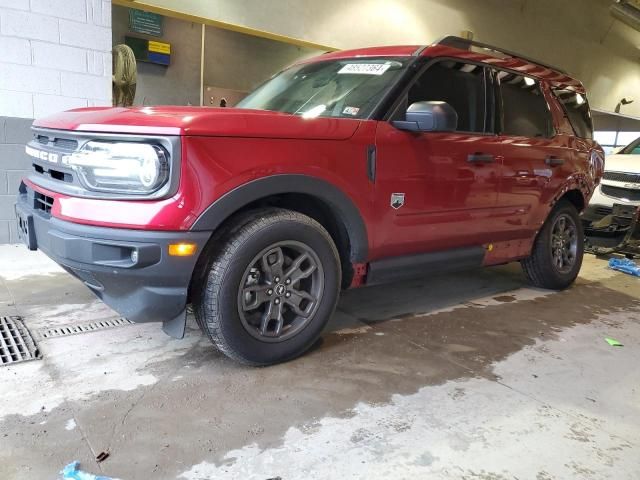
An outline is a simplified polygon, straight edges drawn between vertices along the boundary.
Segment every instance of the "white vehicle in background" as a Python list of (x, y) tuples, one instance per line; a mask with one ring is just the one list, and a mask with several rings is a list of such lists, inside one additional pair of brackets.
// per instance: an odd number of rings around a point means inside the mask
[(614, 251), (636, 255), (640, 253), (640, 232), (637, 232), (636, 224), (640, 202), (640, 137), (625, 147), (605, 157), (605, 171), (601, 181), (582, 216), (588, 248), (595, 253), (610, 253)]

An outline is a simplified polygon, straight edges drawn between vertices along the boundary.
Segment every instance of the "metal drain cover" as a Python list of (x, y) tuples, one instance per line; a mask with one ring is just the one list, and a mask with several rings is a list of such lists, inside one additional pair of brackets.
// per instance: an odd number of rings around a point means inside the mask
[(73, 335), (129, 325), (134, 323), (124, 318), (118, 318), (116, 319), (109, 319), (92, 322), (88, 322), (69, 325), (63, 325), (51, 328), (41, 329), (37, 331), (37, 337), (40, 339), (46, 339)]
[(0, 366), (37, 359), (41, 357), (38, 347), (20, 317), (3, 317), (0, 317)]

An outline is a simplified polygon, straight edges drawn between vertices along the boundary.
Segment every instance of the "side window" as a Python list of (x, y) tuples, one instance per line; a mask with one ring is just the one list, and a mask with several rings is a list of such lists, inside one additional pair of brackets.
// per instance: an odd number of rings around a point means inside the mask
[(562, 106), (568, 119), (572, 126), (577, 137), (588, 139), (593, 139), (593, 124), (589, 105), (585, 96), (579, 93), (565, 89), (553, 89), (554, 94)]
[(502, 99), (502, 133), (506, 135), (523, 136), (532, 138), (539, 137), (553, 137), (553, 128), (552, 117), (538, 81), (531, 78), (504, 71), (498, 71), (496, 75), (500, 88)]
[(480, 66), (452, 61), (442, 61), (428, 67), (421, 75), (411, 88), (408, 95), (408, 105), (421, 101), (444, 101), (451, 105), (456, 111), (458, 115), (458, 131), (471, 132), (485, 132), (485, 91), (484, 68)]

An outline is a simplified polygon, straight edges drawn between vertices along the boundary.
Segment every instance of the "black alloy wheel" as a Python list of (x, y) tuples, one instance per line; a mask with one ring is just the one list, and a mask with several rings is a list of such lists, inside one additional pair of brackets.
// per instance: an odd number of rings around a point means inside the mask
[(269, 246), (254, 257), (245, 271), (238, 293), (238, 311), (243, 325), (251, 335), (262, 341), (271, 342), (283, 341), (294, 336), (306, 327), (313, 317), (324, 293), (324, 274), (322, 265), (315, 251), (307, 245), (294, 241), (284, 241)]

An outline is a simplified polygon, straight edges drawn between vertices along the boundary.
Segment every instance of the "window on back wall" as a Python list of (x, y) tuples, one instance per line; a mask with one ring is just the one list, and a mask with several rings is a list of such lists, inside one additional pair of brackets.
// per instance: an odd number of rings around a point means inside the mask
[(604, 150), (606, 154), (611, 154), (614, 150), (619, 149), (628, 145), (640, 137), (640, 131), (594, 131), (594, 140), (600, 144)]
[(534, 79), (508, 72), (498, 71), (496, 76), (499, 82), (502, 99), (503, 122), (502, 133), (506, 135), (532, 137), (553, 137), (553, 127), (551, 115), (546, 101), (543, 95), (539, 82)]
[(619, 131), (617, 138), (617, 144), (623, 146), (628, 145), (636, 140), (640, 137), (640, 132), (636, 131)]
[(614, 131), (594, 131), (594, 140), (599, 143), (607, 154), (611, 153), (616, 147), (617, 137), (618, 132)]

